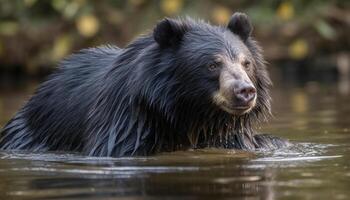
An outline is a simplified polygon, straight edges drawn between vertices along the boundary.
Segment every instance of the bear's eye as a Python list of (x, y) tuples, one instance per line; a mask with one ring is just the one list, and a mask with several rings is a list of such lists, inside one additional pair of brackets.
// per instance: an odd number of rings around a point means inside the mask
[(243, 66), (247, 69), (249, 69), (251, 65), (251, 62), (247, 60), (248, 61), (245, 61), (243, 62)]
[(219, 62), (214, 62), (209, 64), (208, 67), (208, 68), (210, 71), (214, 71), (220, 68), (221, 64), (221, 62), (217, 61)]

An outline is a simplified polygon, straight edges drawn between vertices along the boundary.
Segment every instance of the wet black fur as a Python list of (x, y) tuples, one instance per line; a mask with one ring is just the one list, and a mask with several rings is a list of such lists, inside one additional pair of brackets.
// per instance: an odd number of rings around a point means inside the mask
[[(275, 137), (257, 135), (253, 128), (255, 124), (266, 119), (270, 114), (270, 102), (269, 89), (271, 84), (259, 46), (250, 36), (233, 31), (234, 25), (228, 28), (215, 26), (199, 21), (188, 19), (166, 19), (161, 22), (163, 27), (157, 26), (153, 33), (139, 38), (123, 49), (111, 46), (83, 50), (64, 60), (56, 71), (38, 89), (35, 94), (4, 128), (1, 133), (0, 148), (4, 150), (58, 151), (74, 151), (95, 156), (147, 155), (164, 151), (171, 151), (192, 148), (212, 147), (233, 148), (248, 150), (254, 150), (262, 148), (275, 148), (285, 146), (288, 142)], [(212, 103), (211, 94), (219, 88), (218, 76), (208, 73), (206, 66), (212, 59), (214, 53), (234, 53), (234, 47), (239, 40), (243, 41), (255, 60), (253, 81), (257, 89), (258, 96), (256, 107), (249, 113), (239, 117), (235, 117), (223, 111)]]

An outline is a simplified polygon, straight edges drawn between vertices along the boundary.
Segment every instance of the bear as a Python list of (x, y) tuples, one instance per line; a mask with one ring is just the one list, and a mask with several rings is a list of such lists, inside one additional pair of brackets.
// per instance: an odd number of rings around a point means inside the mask
[(7, 124), (1, 132), (0, 150), (22, 150), (38, 152), (54, 151), (77, 152), (85, 155), (115, 157), (152, 155), (157, 153), (208, 147), (238, 149), (252, 151), (285, 147), (289, 145), (288, 140), (268, 135), (258, 134), (253, 127), (265, 120), (271, 115), (270, 96), (269, 92), (271, 83), (261, 48), (252, 37), (252, 24), (246, 14), (237, 12), (233, 14), (226, 26), (212, 25), (206, 22), (189, 18), (165, 18), (157, 23), (153, 31), (137, 38), (123, 49), (110, 45), (82, 50), (61, 61), (58, 68), (45, 82), (41, 84), (31, 98)]

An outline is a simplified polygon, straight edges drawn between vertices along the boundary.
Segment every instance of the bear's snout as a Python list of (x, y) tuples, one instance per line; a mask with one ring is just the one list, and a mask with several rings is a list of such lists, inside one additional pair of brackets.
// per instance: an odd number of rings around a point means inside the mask
[(252, 106), (256, 96), (256, 90), (254, 86), (252, 84), (241, 81), (240, 83), (236, 84), (237, 85), (234, 89), (234, 97), (236, 101), (236, 107), (242, 107), (242, 108), (246, 107), (248, 108)]
[(242, 68), (236, 67), (231, 70), (225, 69), (221, 72), (220, 79), (220, 88), (214, 95), (213, 99), (215, 104), (225, 111), (235, 115), (241, 115), (247, 113), (252, 110), (252, 109), (256, 104), (257, 94), (257, 90), (253, 83), (250, 79), (247, 74)]

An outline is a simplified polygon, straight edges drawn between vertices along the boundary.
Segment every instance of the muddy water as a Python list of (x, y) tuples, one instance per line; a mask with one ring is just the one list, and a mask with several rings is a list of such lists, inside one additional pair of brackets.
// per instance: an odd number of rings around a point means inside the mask
[[(261, 152), (251, 153), (229, 150), (209, 149), (169, 153), (151, 157), (131, 158), (95, 158), (63, 153), (47, 154), (15, 153), (0, 152), (0, 199), (230, 199), (234, 198), (241, 199), (350, 199), (350, 95), (340, 94), (337, 87), (324, 87), (317, 84), (312, 84), (306, 87), (275, 89), (273, 95), (274, 118), (268, 123), (259, 128), (261, 132), (269, 133), (290, 139), (296, 144), (292, 147), (272, 152)], [(31, 89), (4, 91), (0, 92), (0, 124), (3, 125), (18, 108), (32, 91)]]

